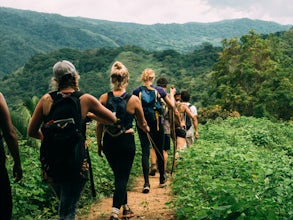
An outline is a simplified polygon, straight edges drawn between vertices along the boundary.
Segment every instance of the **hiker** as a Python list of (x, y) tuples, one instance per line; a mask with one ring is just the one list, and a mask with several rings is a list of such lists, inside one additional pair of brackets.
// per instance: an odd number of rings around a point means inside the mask
[(175, 102), (176, 104), (176, 102), (180, 102), (181, 100), (181, 94), (180, 90), (176, 89), (176, 92), (174, 96)]
[[(168, 109), (170, 108), (163, 99), (161, 101), (163, 108), (163, 115), (164, 121), (163, 125), (164, 129), (164, 142), (163, 147), (164, 165), (165, 173), (168, 174), (167, 166), (168, 162), (168, 150), (170, 150), (171, 136), (170, 138), (171, 132), (170, 121), (172, 117), (171, 116), (171, 110)], [(154, 148), (150, 148), (151, 162), (151, 166), (150, 170), (149, 175), (154, 176), (157, 170), (157, 160), (156, 153)], [(165, 92), (167, 92), (168, 80), (164, 77), (162, 77), (157, 80), (157, 87), (162, 87)], [(172, 103), (175, 103), (174, 96), (170, 96), (170, 94), (168, 94), (168, 96)]]
[(103, 126), (103, 124), (98, 122), (97, 125), (97, 132), (98, 152), (100, 156), (104, 153), (109, 164), (114, 174), (114, 182), (115, 188), (113, 197), (112, 210), (110, 220), (118, 220), (118, 218), (121, 206), (123, 207), (123, 213), (122, 218), (129, 218), (134, 216), (134, 214), (128, 205), (127, 190), (127, 184), (129, 179), (130, 173), (134, 159), (136, 148), (134, 136), (134, 130), (132, 127), (134, 117), (136, 117), (139, 128), (145, 133), (149, 132), (149, 128), (144, 117), (143, 110), (139, 98), (130, 94), (126, 91), (129, 79), (129, 71), (121, 62), (117, 61), (112, 65), (110, 76), (110, 80), (112, 88), (110, 92), (102, 94), (100, 98), (100, 102), (109, 109), (116, 113), (116, 116), (122, 121), (116, 129), (108, 126)]
[[(186, 141), (187, 147), (191, 147), (189, 146), (193, 145), (195, 139), (198, 139), (199, 136), (198, 131), (198, 127), (197, 112), (197, 108), (189, 102), (190, 98), (190, 95), (188, 91), (181, 91), (181, 103), (189, 107), (190, 110), (194, 117), (194, 121), (192, 121), (186, 114)], [(194, 123), (191, 123), (192, 122)]]
[[(155, 90), (153, 83), (155, 79), (155, 72), (151, 68), (147, 68), (141, 73), (141, 78), (143, 85), (133, 90), (133, 94), (140, 97), (145, 117), (150, 128), (149, 134), (147, 134), (138, 127), (138, 132), (141, 145), (142, 153), (142, 167), (143, 171), (144, 179), (143, 193), (148, 193), (150, 189), (149, 176), (149, 168), (150, 148), (150, 144), (154, 148), (156, 153), (159, 172), (160, 173), (159, 182), (159, 187), (164, 187), (167, 180), (165, 173), (163, 153), (164, 137), (163, 119), (161, 109), (159, 102), (159, 99), (162, 98), (169, 106), (174, 108), (174, 103), (168, 98), (167, 94), (162, 87), (157, 87)], [(170, 88), (170, 95), (174, 96), (175, 92), (175, 88)]]
[(5, 98), (1, 92), (0, 95), (0, 152), (0, 205), (1, 203), (0, 210), (0, 220), (10, 220), (12, 216), (12, 194), (11, 189), (10, 182), (6, 165), (6, 158), (4, 146), (2, 139), (2, 134), (13, 159), (14, 163), (13, 168), (13, 172), (14, 182), (19, 182), (22, 178), (23, 173), (21, 163), (19, 152), (17, 136), (13, 125), (11, 119), (8, 107)]
[(176, 101), (175, 105), (180, 115), (180, 121), (178, 121), (175, 117), (175, 126), (176, 138), (176, 142), (177, 150), (179, 151), (183, 151), (187, 147), (186, 142), (186, 116), (190, 117), (191, 121), (192, 120), (194, 127), (197, 127), (197, 120), (196, 116), (192, 114), (192, 113), (188, 106), (182, 103), (182, 95), (178, 89), (174, 97)]
[[(77, 205), (86, 182), (88, 178), (88, 163), (84, 156), (85, 152), (85, 141), (86, 117), (89, 111), (94, 114), (105, 123), (115, 123), (118, 119), (92, 95), (80, 92), (78, 84), (80, 76), (71, 62), (64, 60), (56, 63), (53, 67), (53, 76), (51, 81), (51, 85), (53, 92), (44, 95), (38, 103), (33, 114), (28, 127), (28, 135), (41, 141), (40, 157), (42, 166), (42, 177), (52, 188), (59, 200), (59, 206), (58, 211), (59, 219), (75, 219)], [(57, 131), (50, 136), (48, 131), (52, 128), (59, 130), (77, 126), (73, 131), (78, 132), (72, 140), (68, 140), (66, 135), (60, 137)], [(65, 115), (66, 114), (70, 115), (74, 111), (80, 112), (72, 118), (66, 119), (66, 123), (62, 124), (58, 124), (61, 120), (49, 120), (53, 113), (58, 115), (58, 111)], [(74, 101), (71, 100), (76, 100), (76, 109), (72, 106), (64, 111), (60, 111)], [(62, 146), (58, 146), (58, 150), (50, 141), (54, 141), (57, 143), (63, 142)], [(57, 161), (53, 159), (61, 159), (61, 164), (56, 167)], [(73, 161), (74, 165), (69, 166), (66, 161)], [(77, 159), (82, 162), (77, 164), (75, 163)], [(64, 167), (69, 169), (64, 171)], [(56, 135), (59, 139), (55, 140)], [(57, 104), (61, 102), (61, 106)], [(60, 173), (62, 171), (67, 173)], [(62, 158), (58, 155), (61, 154)], [(50, 159), (48, 155), (51, 155)]]

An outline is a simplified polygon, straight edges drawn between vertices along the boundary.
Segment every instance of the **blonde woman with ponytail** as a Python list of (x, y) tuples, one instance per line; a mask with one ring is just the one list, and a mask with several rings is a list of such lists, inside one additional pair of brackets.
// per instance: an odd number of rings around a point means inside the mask
[[(121, 125), (124, 129), (117, 134), (113, 134), (105, 131), (105, 126), (101, 123), (97, 123), (97, 134), (98, 152), (100, 157), (104, 153), (108, 162), (111, 167), (114, 174), (114, 184), (115, 188), (113, 198), (112, 211), (110, 216), (110, 220), (118, 220), (121, 206), (123, 209), (121, 218), (130, 218), (134, 216), (133, 211), (128, 207), (127, 185), (135, 154), (136, 148), (135, 150), (134, 130), (132, 127), (134, 117), (136, 118), (139, 127), (145, 132), (149, 132), (149, 128), (145, 119), (140, 101), (138, 97), (127, 93), (127, 88), (129, 80), (129, 73), (126, 67), (121, 62), (117, 61), (112, 65), (110, 76), (110, 83), (111, 91), (101, 95), (100, 100), (101, 103), (108, 108), (110, 108), (110, 101), (114, 98), (120, 97), (122, 99), (127, 98), (125, 109), (126, 110), (125, 117), (121, 118)], [(120, 117), (116, 115), (118, 119)]]

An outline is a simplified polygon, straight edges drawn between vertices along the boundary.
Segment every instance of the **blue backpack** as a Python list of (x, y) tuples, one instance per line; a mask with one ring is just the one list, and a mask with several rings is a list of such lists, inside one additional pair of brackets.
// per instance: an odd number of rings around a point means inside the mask
[(141, 101), (145, 118), (148, 124), (150, 125), (157, 122), (160, 115), (161, 116), (162, 114), (162, 107), (160, 101), (160, 96), (158, 92), (155, 88), (146, 88), (145, 86), (141, 86), (140, 88), (139, 97)]

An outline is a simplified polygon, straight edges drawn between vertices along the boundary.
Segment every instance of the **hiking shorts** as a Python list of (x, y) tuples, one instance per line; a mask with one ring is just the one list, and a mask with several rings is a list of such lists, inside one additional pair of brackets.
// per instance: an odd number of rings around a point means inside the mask
[(186, 137), (186, 130), (179, 127), (175, 128), (175, 130), (176, 136), (184, 138)]

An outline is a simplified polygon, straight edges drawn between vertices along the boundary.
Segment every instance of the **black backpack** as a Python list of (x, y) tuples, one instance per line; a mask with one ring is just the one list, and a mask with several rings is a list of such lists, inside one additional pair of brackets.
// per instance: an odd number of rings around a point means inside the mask
[(44, 118), (44, 122), (41, 128), (44, 137), (40, 149), (40, 158), (43, 171), (45, 171), (47, 175), (58, 181), (71, 180), (80, 178), (82, 165), (86, 158), (85, 141), (85, 124), (82, 120), (80, 102), (79, 98), (83, 93), (79, 92), (75, 92), (68, 96), (64, 96), (58, 92), (53, 92), (49, 93), (53, 99), (53, 103), (49, 114)]
[(105, 125), (105, 131), (113, 137), (118, 136), (123, 133), (124, 133), (125, 129), (126, 131), (125, 124), (126, 126), (125, 121), (127, 112), (126, 111), (126, 106), (131, 96), (132, 95), (126, 92), (121, 96), (114, 96), (113, 92), (112, 91), (108, 92), (108, 97), (106, 105), (106, 107), (114, 113), (118, 119), (119, 119), (117, 123), (109, 125)]
[(161, 116), (163, 112), (162, 111), (162, 107), (160, 101), (160, 96), (158, 92), (155, 88), (148, 89), (144, 86), (141, 86), (140, 88), (139, 97), (141, 101), (145, 118), (148, 124), (150, 125), (154, 123), (158, 120), (158, 116)]
[[(186, 130), (189, 130), (190, 129), (192, 125), (192, 121), (189, 116), (185, 113), (185, 122)], [(190, 103), (188, 106), (189, 110), (192, 105)]]

